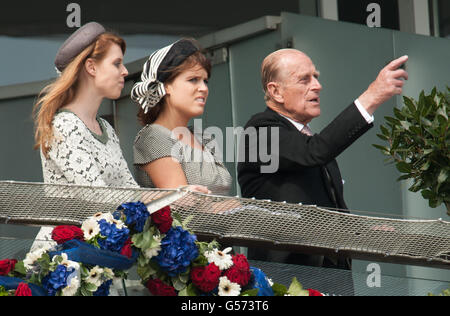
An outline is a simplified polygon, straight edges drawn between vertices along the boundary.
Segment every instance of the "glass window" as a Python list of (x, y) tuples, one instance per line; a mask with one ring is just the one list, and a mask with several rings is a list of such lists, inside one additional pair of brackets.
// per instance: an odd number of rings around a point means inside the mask
[(450, 38), (450, 1), (446, 0), (438, 0), (440, 1), (435, 1), (434, 0), (433, 5), (436, 5), (436, 2), (437, 2), (437, 12), (438, 20), (437, 22), (439, 30), (439, 36), (444, 37)]

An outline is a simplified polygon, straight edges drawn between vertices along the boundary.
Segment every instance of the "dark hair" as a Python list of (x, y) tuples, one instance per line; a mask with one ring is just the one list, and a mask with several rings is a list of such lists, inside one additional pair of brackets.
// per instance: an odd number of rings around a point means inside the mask
[[(211, 75), (212, 66), (210, 61), (201, 51), (197, 51), (189, 57), (180, 65), (164, 71), (170, 74), (164, 82), (168, 84), (173, 82), (181, 73), (198, 65), (205, 69), (208, 75), (208, 79)], [(146, 114), (141, 107), (138, 114), (138, 120), (143, 126), (154, 123), (160, 114), (165, 103), (165, 96), (157, 105), (149, 109), (149, 110)]]

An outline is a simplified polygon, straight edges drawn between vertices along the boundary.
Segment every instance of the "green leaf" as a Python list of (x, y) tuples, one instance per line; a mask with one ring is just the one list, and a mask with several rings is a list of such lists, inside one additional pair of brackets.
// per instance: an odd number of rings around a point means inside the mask
[(395, 108), (393, 109), (395, 117), (400, 120), (404, 120), (405, 119), (405, 115), (397, 108), (393, 107)]
[(185, 289), (187, 286), (187, 284), (181, 281), (179, 277), (177, 276), (178, 277), (173, 277), (171, 278), (173, 286), (177, 291), (181, 291)]
[(389, 137), (382, 134), (377, 134), (377, 137), (381, 139), (381, 140), (388, 141), (389, 141)]
[(397, 181), (401, 181), (406, 180), (411, 178), (411, 175), (404, 175), (400, 176), (397, 180)]
[(408, 109), (411, 113), (415, 113), (416, 112), (416, 108), (414, 102), (414, 100), (410, 98), (406, 97), (403, 98), (404, 102), (404, 103)]
[(421, 192), (421, 193), (423, 197), (423, 198), (428, 200), (433, 198), (434, 197), (434, 193), (432, 191), (428, 190), (424, 190), (422, 191)]
[(275, 296), (284, 296), (288, 291), (285, 285), (275, 283), (274, 285), (273, 283), (272, 289), (274, 293)]
[(425, 106), (425, 96), (424, 91), (421, 91), (418, 102), (417, 110), (419, 114), (422, 114), (423, 109)]
[(142, 248), (143, 244), (143, 235), (145, 234), (141, 233), (139, 234), (137, 234), (133, 235), (132, 240), (134, 246), (138, 248)]
[(385, 119), (387, 121), (392, 124), (394, 125), (392, 126), (396, 126), (400, 125), (400, 121), (397, 119), (390, 117), (386, 116)]
[(411, 167), (408, 163), (404, 162), (400, 162), (396, 164), (396, 166), (398, 170), (399, 171), (403, 173), (410, 173), (411, 171)]
[(381, 125), (380, 128), (382, 132), (382, 134), (386, 136), (390, 136), (391, 133), (390, 132), (385, 126)]
[(140, 276), (142, 280), (147, 280), (153, 275), (157, 273), (158, 272), (154, 269), (148, 264), (146, 265), (137, 267), (137, 272), (139, 276)]
[(197, 296), (197, 294), (195, 286), (191, 283), (184, 289), (180, 291), (178, 295), (181, 296), (189, 297), (193, 297)]
[(80, 265), (80, 270), (82, 280), (83, 279), (85, 279), (89, 276), (89, 272), (88, 268), (83, 265)]
[(411, 123), (410, 123), (406, 121), (400, 121), (400, 123), (404, 129), (409, 130), (411, 126)]
[(430, 167), (431, 163), (430, 161), (426, 161), (422, 166), (420, 169), (422, 171), (427, 171)]
[(180, 281), (186, 284), (188, 283), (190, 275), (190, 269), (189, 269), (184, 273), (179, 275)]
[(91, 283), (85, 283), (84, 282), (83, 287), (86, 291), (92, 292), (96, 292), (98, 289), (99, 288), (95, 285)]
[(289, 294), (293, 296), (309, 296), (309, 292), (303, 289), (303, 287), (299, 281), (298, 282), (297, 278), (294, 278), (288, 290), (288, 294)]
[(256, 297), (258, 295), (259, 289), (252, 289), (242, 292), (240, 296), (245, 296)]
[(374, 144), (372, 146), (380, 150), (381, 150), (384, 155), (390, 155), (390, 150), (386, 147), (380, 145)]
[(437, 180), (439, 185), (440, 184), (441, 184), (445, 182), (448, 178), (448, 172), (445, 170), (441, 170), (440, 174), (439, 175)]
[(182, 223), (182, 227), (185, 229), (187, 229), (188, 226), (190, 222), (194, 219), (194, 215), (191, 215), (187, 217)]
[(15, 272), (21, 275), (26, 275), (27, 273), (26, 269), (24, 265), (23, 261), (18, 261), (20, 262), (17, 262), (15, 266), (14, 271)]
[(426, 126), (426, 127), (430, 127), (432, 126), (432, 122), (424, 117), (421, 117), (421, 120), (422, 124)]
[(438, 115), (443, 117), (443, 119), (444, 117), (447, 122), (448, 120), (448, 116), (445, 110), (445, 106), (444, 108), (439, 108), (436, 113)]
[(93, 296), (93, 291), (89, 291), (86, 286), (87, 285), (82, 285), (81, 288), (81, 292), (82, 296)]

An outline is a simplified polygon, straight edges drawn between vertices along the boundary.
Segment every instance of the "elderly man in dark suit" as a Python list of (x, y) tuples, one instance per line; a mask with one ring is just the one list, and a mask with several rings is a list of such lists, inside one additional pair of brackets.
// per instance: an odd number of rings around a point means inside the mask
[[(262, 80), (267, 108), (264, 112), (254, 115), (247, 124), (246, 128), (254, 128), (259, 138), (261, 130), (272, 131), (275, 127), (279, 136), (277, 145), (269, 142), (273, 138), (268, 136), (268, 148), (278, 147), (271, 154), (277, 154), (278, 167), (274, 173), (263, 173), (261, 167), (267, 165), (259, 159), (255, 162), (246, 160), (238, 164), (238, 178), (243, 197), (300, 203), (338, 209), (347, 209), (343, 195), (343, 185), (341, 175), (335, 158), (373, 126), (373, 114), (379, 106), (395, 95), (402, 94), (403, 80), (408, 78), (407, 72), (400, 68), (408, 59), (407, 55), (393, 61), (381, 70), (377, 78), (359, 98), (345, 109), (326, 127), (320, 133), (313, 135), (307, 124), (321, 113), (320, 102), (320, 94), (322, 87), (318, 80), (319, 74), (312, 61), (306, 54), (294, 49), (282, 49), (266, 57), (262, 65)], [(323, 257), (260, 251), (255, 258), (317, 266), (333, 266), (349, 268), (348, 263), (325, 259)], [(249, 157), (251, 153), (258, 153), (257, 142), (245, 141), (245, 156)], [(249, 249), (249, 256), (252, 257), (253, 250)]]

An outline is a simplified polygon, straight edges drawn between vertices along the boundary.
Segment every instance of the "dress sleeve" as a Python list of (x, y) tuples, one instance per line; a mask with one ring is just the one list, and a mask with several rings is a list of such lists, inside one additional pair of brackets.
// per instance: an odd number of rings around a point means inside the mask
[(136, 138), (134, 145), (134, 165), (145, 165), (161, 158), (172, 157), (181, 162), (183, 147), (177, 140), (172, 138), (170, 131), (155, 126), (149, 125), (140, 131)]
[(91, 154), (92, 150), (88, 141), (85, 136), (85, 128), (76, 120), (64, 115), (60, 115), (55, 117), (53, 124), (54, 132), (54, 138), (51, 149), (48, 153), (49, 157), (60, 171), (65, 177), (69, 183), (80, 185), (99, 186), (107, 186), (101, 177), (102, 171), (98, 169), (93, 157)]
[(102, 119), (103, 123), (106, 127), (108, 135), (114, 147), (113, 151), (115, 155), (114, 159), (117, 159), (118, 166), (117, 171), (118, 175), (117, 178), (120, 179), (120, 183), (118, 183), (118, 186), (125, 187), (136, 188), (140, 187), (134, 179), (131, 173), (120, 146), (120, 142), (118, 137), (113, 128), (107, 121)]

